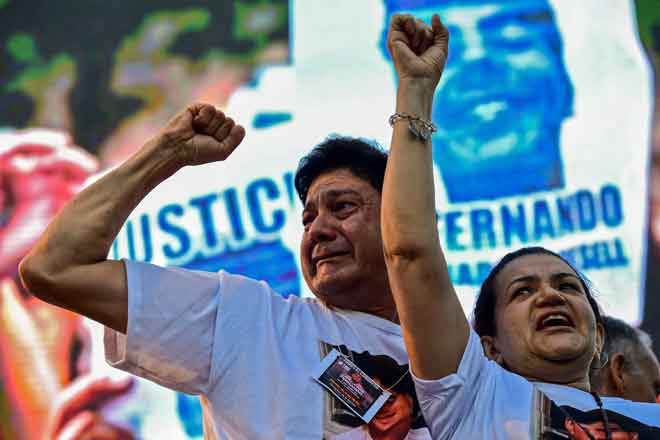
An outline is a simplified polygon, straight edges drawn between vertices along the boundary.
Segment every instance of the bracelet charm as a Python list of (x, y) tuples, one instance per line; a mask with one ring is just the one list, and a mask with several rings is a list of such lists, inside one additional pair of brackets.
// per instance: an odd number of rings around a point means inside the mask
[(407, 120), (410, 133), (415, 137), (425, 142), (429, 140), (433, 133), (437, 131), (437, 127), (431, 122), (409, 114), (396, 112), (389, 117), (389, 123), (393, 128), (394, 124), (402, 120)]

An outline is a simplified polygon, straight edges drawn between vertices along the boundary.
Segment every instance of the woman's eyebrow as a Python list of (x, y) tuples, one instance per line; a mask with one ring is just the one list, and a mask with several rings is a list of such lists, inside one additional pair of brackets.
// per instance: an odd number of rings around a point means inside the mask
[(561, 272), (552, 275), (551, 278), (553, 281), (558, 280), (564, 278), (572, 278), (577, 281), (581, 280), (579, 278), (576, 274), (568, 272)]
[(515, 278), (511, 281), (507, 287), (507, 289), (511, 287), (514, 284), (520, 282), (531, 282), (536, 281), (540, 278), (536, 275), (525, 275), (527, 276), (523, 276)]

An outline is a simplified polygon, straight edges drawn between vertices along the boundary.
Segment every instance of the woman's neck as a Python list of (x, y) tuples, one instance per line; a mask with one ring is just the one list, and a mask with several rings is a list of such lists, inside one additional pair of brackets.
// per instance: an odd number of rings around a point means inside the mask
[(578, 389), (587, 392), (591, 392), (591, 387), (588, 374), (584, 374), (584, 372), (573, 372), (569, 371), (565, 368), (561, 368), (554, 374), (550, 376), (546, 374), (542, 376), (523, 371), (518, 371), (503, 362), (502, 366), (506, 369), (525, 378), (526, 379), (531, 382), (536, 382), (547, 383), (566, 386)]
[(572, 380), (549, 380), (548, 378), (529, 376), (531, 375), (524, 375), (525, 379), (531, 382), (539, 382), (566, 386), (578, 389), (587, 392), (591, 392), (591, 387), (588, 378), (584, 378)]

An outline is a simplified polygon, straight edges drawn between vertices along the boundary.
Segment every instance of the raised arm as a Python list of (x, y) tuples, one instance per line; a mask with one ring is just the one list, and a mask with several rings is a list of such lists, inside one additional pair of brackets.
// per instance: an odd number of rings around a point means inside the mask
[(149, 141), (131, 158), (84, 190), (65, 206), (50, 224), (43, 235), (21, 263), (19, 269), (23, 283), (32, 294), (45, 301), (79, 313), (121, 332), (126, 332), (128, 299), (126, 275), (123, 263), (107, 259), (110, 246), (129, 214), (152, 189), (184, 166), (201, 164), (226, 159), (243, 139), (246, 131), (214, 107), (206, 104), (194, 104), (174, 117), (161, 132)]
[[(469, 325), (453, 288), (439, 241), (435, 215), (432, 150), (431, 139), (425, 141), (411, 133), (408, 120), (401, 119), (394, 124), (391, 146), (382, 195), (381, 223), (387, 269), (413, 371), (421, 379), (437, 379), (456, 372), (469, 337)], [(433, 16), (431, 27), (409, 15), (394, 15), (391, 20), (388, 38), (388, 45), (398, 76), (396, 112), (430, 121), (433, 97), (446, 61), (449, 34), (437, 15)]]

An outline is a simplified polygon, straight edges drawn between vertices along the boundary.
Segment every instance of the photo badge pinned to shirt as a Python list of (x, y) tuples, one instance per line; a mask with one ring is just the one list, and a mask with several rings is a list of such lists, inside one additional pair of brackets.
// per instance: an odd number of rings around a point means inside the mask
[(385, 390), (351, 361), (348, 357), (333, 349), (321, 362), (312, 377), (330, 392), (350, 410), (367, 423), (369, 422), (386, 402), (392, 393)]

